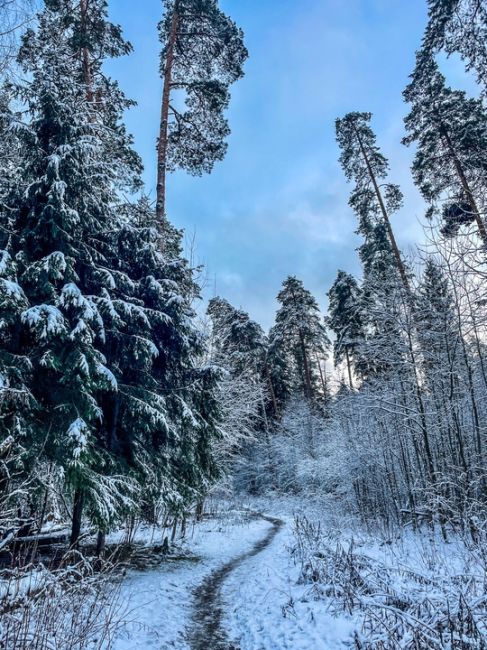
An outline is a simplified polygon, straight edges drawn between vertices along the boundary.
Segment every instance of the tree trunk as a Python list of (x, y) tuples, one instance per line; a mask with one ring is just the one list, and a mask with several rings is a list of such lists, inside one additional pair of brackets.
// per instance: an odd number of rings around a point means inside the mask
[(484, 222), (482, 218), (474, 196), (467, 179), (460, 161), (457, 156), (448, 131), (442, 122), (440, 126), (440, 131), (444, 138), (451, 155), (461, 185), (467, 197), (469, 203), (473, 211), (474, 217), (477, 224), (479, 234), (485, 246), (487, 246), (487, 231)]
[(99, 558), (103, 556), (105, 550), (106, 538), (106, 534), (101, 528), (98, 532), (97, 539), (96, 552), (96, 556)]
[(345, 349), (346, 361), (348, 373), (350, 390), (351, 389), (352, 391), (354, 388), (353, 380), (352, 376), (351, 367), (351, 362), (348, 349), (346, 347)]
[(409, 295), (410, 291), (410, 286), (409, 281), (393, 231), (381, 192), (360, 135), (356, 128), (355, 131), (356, 135), (362, 155), (366, 164), (369, 175), (373, 185), (376, 196), (386, 227), (389, 239), (400, 275), (403, 284)]
[(306, 397), (310, 400), (312, 399), (313, 395), (311, 381), (311, 376), (308, 357), (305, 344), (304, 337), (301, 330), (299, 334), (303, 358), (303, 362), (305, 374), (305, 391)]
[(275, 416), (276, 418), (279, 416), (279, 412), (274, 388), (267, 364), (266, 363), (265, 370), (266, 376), (268, 383), (272, 402)]
[(166, 212), (166, 185), (167, 163), (168, 136), (170, 97), (172, 81), (172, 72), (174, 60), (174, 52), (179, 21), (178, 6), (178, 0), (175, 1), (172, 18), (170, 34), (165, 63), (163, 90), (161, 109), (160, 132), (159, 130), (158, 149), (157, 181), (156, 192), (157, 196), (156, 207), (156, 215), (159, 227), (163, 231)]
[(81, 529), (82, 517), (84, 502), (84, 493), (80, 488), (76, 488), (74, 495), (73, 507), (72, 522), (71, 534), (70, 539), (70, 546), (73, 547), (77, 546), (80, 535)]
[[(84, 82), (86, 86), (87, 92), (86, 97), (88, 102), (93, 102), (93, 84), (89, 51), (87, 47), (83, 47), (81, 52), (82, 60)], [(87, 30), (87, 18), (88, 4), (89, 0), (80, 0), (81, 21), (83, 33), (86, 34)]]
[(201, 522), (203, 520), (204, 512), (204, 500), (202, 499), (197, 502), (195, 510), (195, 518), (197, 522)]

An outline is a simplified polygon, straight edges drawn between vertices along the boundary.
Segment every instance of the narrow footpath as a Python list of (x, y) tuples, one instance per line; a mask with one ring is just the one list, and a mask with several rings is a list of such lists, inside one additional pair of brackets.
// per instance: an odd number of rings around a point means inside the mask
[(235, 557), (211, 573), (194, 592), (194, 613), (192, 623), (192, 628), (188, 635), (191, 650), (238, 650), (238, 646), (230, 642), (226, 633), (222, 626), (222, 619), (224, 611), (224, 604), (221, 597), (222, 586), (229, 575), (247, 560), (254, 557), (269, 547), (285, 523), (280, 519), (260, 514), (259, 518), (269, 522), (271, 526), (264, 538), (257, 542), (251, 550)]

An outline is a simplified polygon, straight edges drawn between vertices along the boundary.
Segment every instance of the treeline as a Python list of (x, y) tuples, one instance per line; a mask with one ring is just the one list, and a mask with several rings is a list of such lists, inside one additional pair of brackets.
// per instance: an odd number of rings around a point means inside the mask
[[(166, 0), (160, 25), (162, 117), (158, 142), (157, 205), (144, 196), (141, 178), (142, 165), (123, 122), (123, 112), (134, 104), (105, 72), (106, 59), (130, 54), (132, 46), (124, 40), (121, 28), (108, 20), (108, 3), (104, 0), (46, 0), (37, 16), (25, 13), (17, 25), (17, 9), (27, 9), (28, 3), (9, 3), (2, 16), (11, 26), (7, 53), (2, 60), (3, 82), (0, 96), (0, 488), (2, 547), (14, 537), (39, 532), (48, 517), (71, 521), (71, 546), (78, 542), (84, 517), (98, 528), (100, 547), (107, 531), (131, 513), (153, 520), (163, 510), (176, 514), (202, 497), (221, 473), (215, 449), (221, 435), (220, 370), (210, 361), (208, 340), (196, 320), (194, 305), (199, 293), (195, 272), (182, 253), (182, 233), (172, 226), (165, 212), (166, 173), (179, 167), (199, 175), (224, 156), (229, 129), (224, 113), (229, 101), (229, 86), (243, 74), (242, 67), (247, 55), (241, 30), (219, 10), (217, 0)], [(12, 62), (16, 30), (28, 25)], [(178, 93), (178, 110), (173, 105), (174, 92)]]
[[(336, 401), (333, 430), (336, 452), (350, 479), (350, 497), (363, 516), (379, 516), (386, 521), (437, 522), (446, 536), (448, 525), (468, 531), (475, 540), (485, 530), (487, 413), (484, 406), (487, 387), (485, 371), (485, 246), (487, 242), (485, 223), (487, 114), (484, 103), (487, 57), (484, 35), (487, 24), (487, 12), (482, 3), (461, 0), (457, 2), (429, 2), (429, 22), (404, 98), (410, 109), (405, 119), (406, 135), (402, 143), (415, 146), (412, 175), (428, 206), (427, 249), (418, 255), (422, 270), (417, 276), (396, 245), (390, 217), (402, 204), (401, 191), (388, 180), (389, 164), (378, 148), (367, 114), (352, 114), (337, 122), (337, 137), (341, 152), (341, 162), (347, 178), (356, 184), (349, 203), (356, 213), (364, 242), (360, 250), (364, 278), (360, 283), (341, 273), (330, 291), (330, 323), (335, 333), (335, 361), (345, 358), (351, 375), (357, 378), (358, 390), (341, 392)], [(480, 98), (470, 98), (464, 92), (448, 87), (435, 58), (441, 52), (461, 55), (468, 69), (477, 72)]]
[[(366, 519), (377, 518), (389, 523), (437, 523), (446, 537), (448, 526), (464, 530), (476, 540), (485, 531), (487, 416), (485, 254), (486, 238), (485, 201), (487, 186), (487, 112), (485, 107), (487, 52), (484, 36), (487, 29), (487, 11), (483, 4), (471, 0), (429, 1), (429, 22), (404, 98), (409, 107), (403, 144), (415, 146), (412, 175), (428, 206), (425, 248), (409, 260), (401, 251), (394, 235), (393, 218), (403, 204), (402, 191), (389, 179), (389, 163), (377, 144), (370, 113), (352, 112), (335, 122), (342, 169), (352, 186), (349, 205), (357, 216), (362, 277), (358, 279), (341, 270), (328, 293), (329, 310), (325, 323), (333, 335), (333, 355), (338, 385), (331, 396), (322, 359), (327, 346), (324, 332), (301, 306), (312, 298), (295, 301), (303, 287), (293, 277), (286, 281), (279, 297), (281, 305), (264, 354), (259, 353), (262, 379), (274, 401), (275, 426), (267, 443), (252, 447), (243, 477), (247, 489), (275, 488), (331, 495)], [(448, 87), (436, 60), (438, 53), (458, 54), (478, 79), (479, 98)]]

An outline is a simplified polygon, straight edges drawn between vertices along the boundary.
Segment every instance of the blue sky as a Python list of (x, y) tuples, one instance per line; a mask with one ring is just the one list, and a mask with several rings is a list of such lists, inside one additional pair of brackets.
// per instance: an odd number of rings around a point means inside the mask
[[(421, 238), (422, 202), (411, 181), (409, 169), (413, 152), (400, 145), (406, 109), (401, 94), (412, 68), (426, 20), (426, 0), (221, 0), (221, 7), (244, 29), (250, 54), (245, 78), (233, 87), (229, 118), (232, 131), (227, 158), (216, 166), (212, 175), (197, 179), (180, 172), (168, 178), (168, 215), (174, 223), (186, 230), (189, 239), (196, 238), (195, 258), (207, 267), (206, 297), (216, 292), (247, 311), (265, 327), (271, 326), (276, 305), (275, 297), (285, 276), (294, 274), (301, 278), (323, 306), (338, 268), (359, 274), (354, 216), (347, 206), (349, 190), (337, 161), (339, 156), (334, 136), (334, 119), (351, 110), (371, 111), (381, 147), (391, 162), (391, 179), (400, 184), (407, 198), (402, 212), (393, 219), (400, 246), (406, 251)], [(109, 67), (128, 95), (139, 103), (127, 116), (128, 127), (134, 135), (136, 148), (144, 159), (147, 188), (153, 191), (155, 174), (155, 146), (160, 108), (161, 84), (158, 74), (158, 44), (156, 26), (161, 12), (162, 0), (111, 0), (111, 18), (122, 25), (136, 52)], [(452, 76), (461, 76), (461, 65), (450, 65)]]

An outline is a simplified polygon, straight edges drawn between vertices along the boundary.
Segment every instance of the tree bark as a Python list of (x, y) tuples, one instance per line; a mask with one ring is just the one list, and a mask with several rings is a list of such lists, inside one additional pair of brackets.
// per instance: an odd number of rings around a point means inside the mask
[[(87, 91), (87, 101), (91, 103), (93, 100), (93, 84), (89, 51), (87, 47), (83, 47), (81, 53), (82, 57), (83, 75)], [(87, 14), (89, 6), (89, 0), (80, 0), (81, 21), (83, 33), (86, 34), (87, 30)]]
[(96, 556), (99, 558), (103, 556), (105, 550), (106, 538), (106, 534), (103, 530), (99, 530), (98, 532), (97, 539), (96, 552)]
[(445, 125), (441, 123), (440, 129), (451, 155), (461, 185), (466, 195), (473, 212), (478, 229), (479, 234), (485, 246), (487, 246), (487, 232), (486, 227), (482, 218), (474, 196), (467, 179), (460, 161), (458, 158), (454, 147), (447, 129)]
[(351, 364), (349, 352), (347, 348), (345, 348), (346, 361), (347, 365), (350, 389), (353, 390), (354, 388), (353, 380), (352, 375), (351, 368)]
[(174, 53), (178, 27), (179, 23), (178, 4), (178, 0), (175, 0), (171, 24), (171, 27), (165, 62), (163, 90), (161, 109), (160, 127), (157, 151), (158, 155), (156, 197), (156, 215), (159, 227), (163, 232), (166, 213), (166, 186), (167, 164), (168, 138), (170, 97), (172, 81), (172, 73), (174, 61)]
[(84, 494), (81, 488), (76, 488), (74, 495), (73, 505), (72, 524), (70, 540), (70, 546), (73, 547), (77, 546), (80, 535), (81, 529), (83, 508), (84, 504)]

